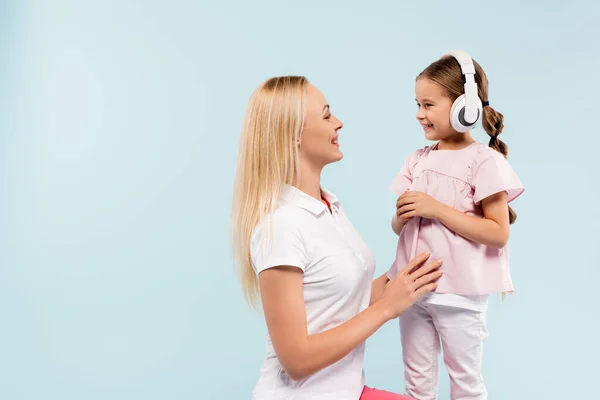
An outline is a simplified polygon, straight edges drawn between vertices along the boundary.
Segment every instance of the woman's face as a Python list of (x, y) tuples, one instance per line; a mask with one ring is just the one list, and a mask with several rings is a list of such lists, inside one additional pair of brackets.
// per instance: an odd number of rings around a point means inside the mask
[(317, 168), (321, 168), (330, 163), (336, 162), (342, 159), (343, 155), (340, 150), (338, 138), (338, 132), (343, 126), (341, 121), (332, 115), (327, 102), (323, 94), (314, 85), (308, 85), (307, 92), (307, 110), (304, 127), (300, 139), (299, 154), (301, 162), (308, 163), (313, 167)]

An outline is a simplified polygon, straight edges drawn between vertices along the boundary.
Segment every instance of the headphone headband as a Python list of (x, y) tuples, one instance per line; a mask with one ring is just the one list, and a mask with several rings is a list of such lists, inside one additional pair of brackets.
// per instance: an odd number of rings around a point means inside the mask
[(465, 107), (464, 118), (467, 123), (474, 123), (479, 119), (478, 106), (478, 89), (474, 77), (475, 73), (476, 73), (474, 64), (472, 59), (465, 51), (459, 50), (454, 50), (446, 53), (445, 56), (450, 56), (456, 59), (460, 65), (461, 71), (465, 78), (464, 88), (465, 98)]

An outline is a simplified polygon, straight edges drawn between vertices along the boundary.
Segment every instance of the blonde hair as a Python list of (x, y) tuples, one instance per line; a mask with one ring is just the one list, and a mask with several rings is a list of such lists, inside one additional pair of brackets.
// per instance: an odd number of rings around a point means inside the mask
[(302, 130), (306, 113), (306, 90), (309, 84), (306, 78), (301, 76), (286, 76), (270, 78), (257, 88), (252, 95), (246, 110), (240, 139), (231, 218), (232, 241), (235, 260), (239, 268), (245, 298), (251, 304), (255, 304), (258, 296), (258, 279), (252, 264), (250, 254), (250, 244), (253, 232), (259, 223), (272, 214), (276, 207), (284, 185), (290, 185), (299, 179), (299, 166), (298, 143)]

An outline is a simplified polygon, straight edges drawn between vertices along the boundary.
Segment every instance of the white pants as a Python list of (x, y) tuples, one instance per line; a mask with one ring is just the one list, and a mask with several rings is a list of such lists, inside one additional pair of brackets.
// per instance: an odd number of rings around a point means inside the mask
[(487, 392), (482, 375), (482, 363), (483, 343), (488, 334), (486, 326), (486, 312), (455, 307), (418, 302), (400, 316), (400, 326), (405, 375), (406, 394), (417, 400), (436, 400), (439, 380), (438, 365), (438, 356), (440, 352), (440, 343), (443, 350), (443, 359), (449, 374), (451, 400), (487, 400)]

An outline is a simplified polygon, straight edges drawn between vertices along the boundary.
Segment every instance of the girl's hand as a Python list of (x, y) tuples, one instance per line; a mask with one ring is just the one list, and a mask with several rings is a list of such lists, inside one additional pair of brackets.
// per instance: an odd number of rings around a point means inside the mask
[(407, 191), (398, 198), (396, 206), (397, 206), (397, 216), (402, 221), (406, 221), (415, 216), (431, 219), (436, 219), (441, 205), (442, 204), (430, 196), (421, 192)]
[[(401, 228), (405, 226), (408, 222), (408, 221), (412, 219), (412, 216), (407, 216), (406, 214), (402, 214), (398, 208), (398, 204), (405, 194), (409, 192), (407, 189), (402, 195), (398, 197), (396, 205), (397, 208), (396, 213), (396, 221), (398, 222), (398, 226)], [(399, 232), (396, 233), (399, 234)]]
[(402, 196), (398, 197), (396, 207), (397, 207), (396, 214), (396, 219), (400, 227), (402, 227), (406, 225), (411, 218), (412, 220), (412, 216), (407, 216), (405, 212), (404, 215), (398, 207), (398, 205), (400, 201), (403, 197), (405, 195), (400, 195)]

